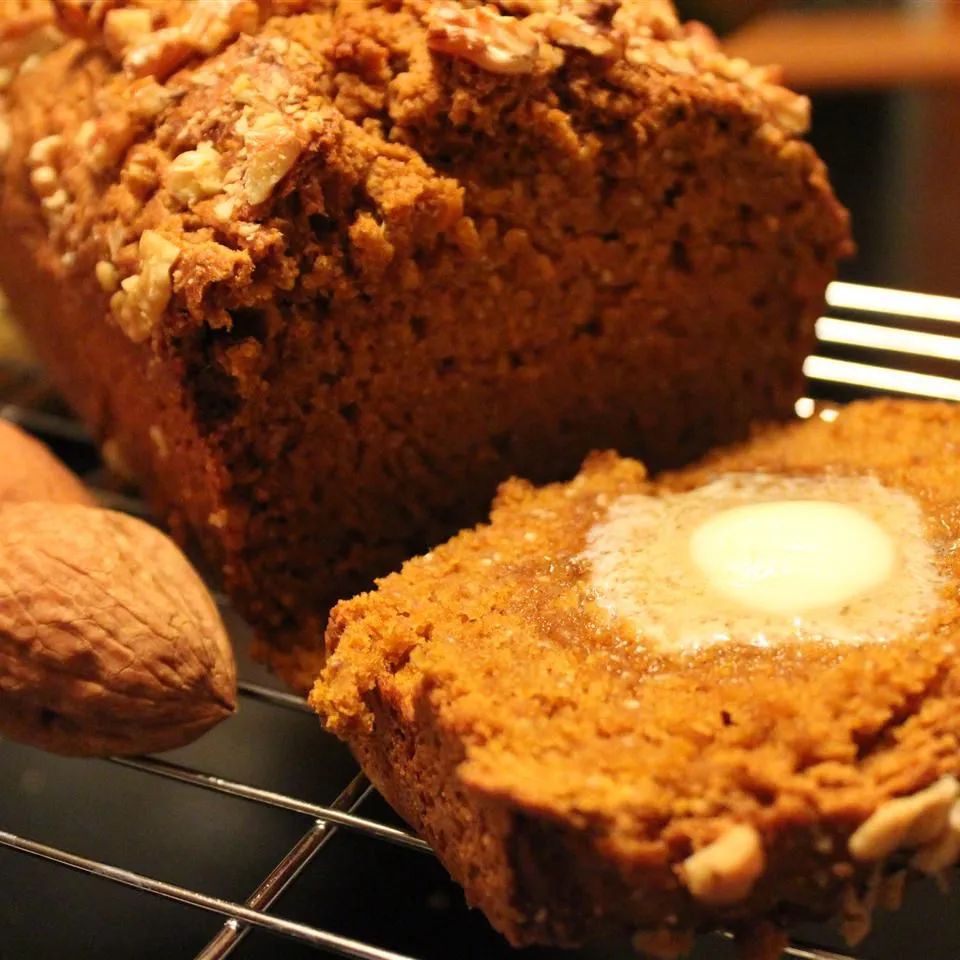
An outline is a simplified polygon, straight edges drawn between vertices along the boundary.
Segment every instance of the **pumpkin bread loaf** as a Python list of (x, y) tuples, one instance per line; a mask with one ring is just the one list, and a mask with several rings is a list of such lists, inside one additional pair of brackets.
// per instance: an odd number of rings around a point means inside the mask
[(804, 133), (808, 102), (775, 84), (775, 72), (723, 56), (705, 29), (679, 24), (668, 0), (503, 0), (489, 5), (455, 0), (15, 0), (0, 9), (2, 285), (54, 378), (122, 470), (140, 476), (158, 509), (181, 531), (193, 531), (222, 570), (227, 588), (270, 647), (264, 651), (295, 685), (307, 687), (319, 668), (317, 646), (330, 605), (482, 513), (497, 483), (513, 472), (539, 480), (571, 476), (588, 449), (614, 446), (660, 468), (745, 434), (749, 421), (789, 414), (824, 287), (849, 245), (847, 220)]
[(638, 461), (594, 455), (572, 482), (537, 488), (516, 479), (501, 487), (489, 524), (462, 533), (333, 611), (327, 635), (327, 664), (310, 698), (329, 728), (347, 741), (383, 795), (427, 838), (469, 897), (513, 943), (574, 944), (628, 931), (656, 957), (684, 951), (693, 932), (722, 926), (738, 932), (755, 957), (780, 956), (781, 928), (794, 920), (840, 916), (851, 941), (865, 935), (871, 907), (908, 869), (936, 873), (960, 856), (960, 629), (958, 543), (960, 539), (960, 407), (932, 403), (879, 401), (853, 405), (836, 419), (776, 428), (687, 470), (653, 482)]

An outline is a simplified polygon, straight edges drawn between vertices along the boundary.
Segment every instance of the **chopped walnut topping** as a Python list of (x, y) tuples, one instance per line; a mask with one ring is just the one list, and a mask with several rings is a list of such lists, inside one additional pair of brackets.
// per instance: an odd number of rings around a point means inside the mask
[(764, 98), (772, 113), (774, 119), (785, 132), (792, 134), (801, 134), (808, 129), (810, 122), (810, 100), (805, 96), (796, 94), (786, 88), (771, 86), (765, 91)]
[(84, 140), (88, 137), (86, 162), (91, 170), (101, 173), (116, 165), (133, 142), (136, 136), (136, 128), (130, 116), (125, 113), (116, 112), (103, 116), (95, 122), (92, 130), (89, 134), (84, 131)]
[(41, 204), (44, 210), (50, 213), (56, 213), (62, 211), (66, 206), (69, 200), (68, 193), (62, 188), (58, 188), (52, 193), (41, 200)]
[(612, 22), (614, 28), (622, 34), (629, 41), (635, 38), (673, 39), (680, 36), (681, 28), (671, 0), (623, 0), (614, 14)]
[(763, 872), (765, 860), (761, 837), (755, 828), (747, 825), (737, 825), (730, 828), (716, 840), (688, 857), (680, 867), (681, 876), (694, 898), (706, 904), (718, 906), (732, 904), (748, 896), (756, 881)]
[(653, 64), (675, 74), (694, 76), (698, 70), (691, 57), (691, 51), (683, 41), (675, 41), (661, 42), (645, 38), (634, 38), (628, 42), (626, 57), (629, 62), (639, 65)]
[(223, 529), (227, 527), (229, 520), (229, 512), (225, 509), (220, 509), (210, 513), (208, 517), (208, 522), (210, 526), (219, 529)]
[(123, 51), (123, 67), (134, 76), (151, 75), (163, 79), (179, 68), (195, 53), (211, 54), (242, 33), (255, 33), (259, 24), (259, 7), (256, 0), (199, 0), (189, 6), (191, 13), (183, 23), (158, 30), (147, 35), (134, 45)]
[(132, 113), (140, 119), (149, 120), (157, 116), (176, 96), (152, 78), (146, 78), (132, 84), (130, 90), (130, 97), (132, 104)]
[(255, 101), (257, 94), (256, 88), (251, 78), (248, 74), (241, 74), (235, 79), (231, 85), (230, 92), (238, 103), (245, 104), (251, 104)]
[(849, 838), (848, 845), (851, 855), (858, 860), (868, 862), (884, 859), (898, 849), (922, 847), (938, 840), (948, 830), (951, 810), (960, 795), (960, 783), (953, 776), (947, 776), (915, 794), (890, 800), (881, 805)]
[(151, 33), (127, 52), (123, 58), (123, 65), (126, 71), (134, 76), (154, 76), (162, 79), (170, 75), (186, 61), (194, 50), (181, 29), (176, 27), (169, 27)]
[(54, 134), (37, 140), (31, 147), (28, 153), (28, 162), (31, 166), (54, 165), (58, 160), (63, 150), (64, 140), (60, 134)]
[(428, 29), (427, 42), (431, 50), (464, 59), (489, 72), (505, 74), (530, 73), (535, 66), (539, 49), (539, 42), (536, 34), (514, 17), (497, 15), (485, 7), (463, 8), (459, 4), (438, 3), (431, 7), (427, 21)]
[(58, 184), (59, 176), (56, 170), (52, 166), (42, 165), (33, 169), (30, 174), (30, 182), (36, 194), (41, 198), (49, 196), (55, 192)]
[(169, 302), (172, 291), (170, 272), (180, 253), (179, 247), (154, 230), (144, 230), (139, 242), (140, 273), (123, 280), (111, 300), (111, 309), (118, 324), (127, 336), (135, 342), (141, 342), (149, 336)]
[(266, 200), (280, 181), (293, 167), (302, 151), (303, 146), (296, 132), (281, 113), (275, 111), (258, 117), (250, 126), (243, 137), (247, 156), (247, 162), (243, 175), (242, 185), (244, 198), (251, 204), (258, 204)]
[(227, 223), (231, 221), (236, 210), (236, 203), (234, 199), (229, 197), (217, 202), (213, 207), (213, 213), (215, 217), (223, 223)]
[(112, 293), (118, 290), (119, 286), (119, 274), (115, 265), (109, 261), (101, 260), (95, 264), (95, 276), (102, 290), (108, 293)]
[(75, 145), (82, 150), (89, 149), (94, 139), (96, 132), (96, 124), (94, 120), (89, 119), (82, 122), (78, 128), (74, 136), (73, 141)]
[(546, 37), (553, 42), (560, 46), (584, 50), (597, 57), (609, 57), (617, 55), (620, 51), (620, 47), (609, 32), (604, 32), (597, 26), (572, 13), (564, 11), (548, 18), (544, 30)]
[(153, 19), (150, 11), (143, 8), (119, 8), (107, 11), (103, 24), (103, 32), (104, 44), (111, 55), (120, 60), (129, 48), (144, 41), (153, 30)]
[(199, 143), (196, 149), (183, 152), (173, 159), (167, 169), (164, 178), (164, 183), (172, 195), (183, 204), (189, 206), (200, 200), (221, 192), (223, 185), (223, 172), (221, 156), (209, 140)]

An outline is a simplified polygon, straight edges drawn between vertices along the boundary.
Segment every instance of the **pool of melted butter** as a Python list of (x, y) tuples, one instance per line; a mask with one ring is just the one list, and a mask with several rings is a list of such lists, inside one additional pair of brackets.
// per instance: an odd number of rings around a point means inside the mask
[(788, 476), (731, 474), (693, 491), (656, 496), (624, 495), (611, 503), (605, 517), (591, 526), (580, 560), (587, 571), (594, 602), (614, 622), (626, 626), (663, 653), (695, 652), (727, 641), (761, 648), (800, 643), (859, 644), (882, 642), (901, 636), (934, 612), (942, 597), (943, 581), (936, 567), (934, 550), (924, 534), (924, 519), (918, 503), (906, 493), (886, 487), (870, 476)]

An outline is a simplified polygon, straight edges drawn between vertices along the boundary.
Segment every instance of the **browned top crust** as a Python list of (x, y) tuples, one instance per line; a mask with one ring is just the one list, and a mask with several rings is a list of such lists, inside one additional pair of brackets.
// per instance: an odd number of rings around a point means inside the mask
[[(713, 92), (717, 103), (754, 116), (764, 139), (782, 144), (806, 129), (807, 101), (773, 84), (774, 71), (724, 56), (706, 31), (679, 24), (667, 0), (503, 0), (498, 4), (308, 0), (23, 0), (0, 11), (0, 64), (12, 123), (23, 126), (4, 167), (11, 178), (28, 168), (31, 187), (43, 204), (50, 240), (70, 264), (95, 262), (97, 280), (112, 296), (112, 317), (135, 342), (153, 337), (158, 346), (201, 326), (230, 327), (230, 311), (259, 305), (280, 289), (302, 297), (357, 297), (394, 262), (448, 234), (469, 252), (477, 226), (463, 215), (463, 185), (444, 173), (441, 149), (433, 150), (434, 131), (452, 122), (467, 137), (481, 137), (504, 123), (552, 128), (557, 164), (587, 163), (596, 137), (577, 127), (576, 111), (560, 109), (587, 81), (602, 85), (609, 124), (624, 123), (651, 76)], [(342, 208), (363, 208), (345, 230), (342, 258), (321, 250), (283, 202), (296, 192), (311, 217), (335, 219)], [(72, 69), (73, 85), (67, 98), (40, 97)], [(12, 133), (4, 120), (0, 147), (9, 148)]]

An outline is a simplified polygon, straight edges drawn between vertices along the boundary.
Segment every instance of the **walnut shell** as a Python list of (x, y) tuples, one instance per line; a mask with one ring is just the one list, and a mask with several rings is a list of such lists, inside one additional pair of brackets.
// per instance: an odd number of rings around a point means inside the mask
[(0, 503), (32, 501), (43, 501), (92, 505), (94, 500), (78, 478), (72, 473), (41, 443), (10, 423), (0, 419), (0, 461), (3, 465), (0, 475)]
[(163, 751), (185, 745), (232, 712), (236, 704), (236, 673), (230, 644), (213, 601), (197, 574), (171, 540), (151, 526), (124, 514), (82, 506), (47, 503), (0, 504), (0, 732), (13, 739), (66, 755), (107, 755)]

